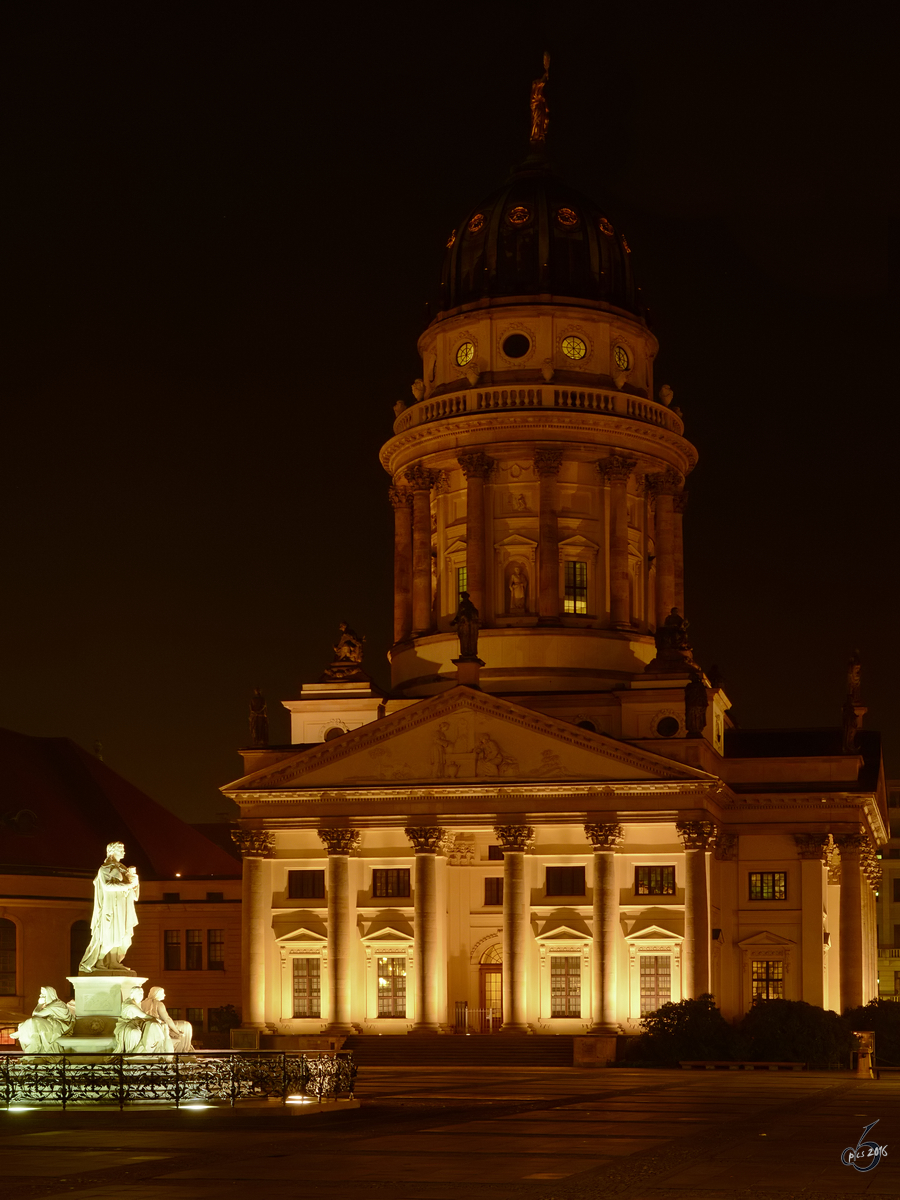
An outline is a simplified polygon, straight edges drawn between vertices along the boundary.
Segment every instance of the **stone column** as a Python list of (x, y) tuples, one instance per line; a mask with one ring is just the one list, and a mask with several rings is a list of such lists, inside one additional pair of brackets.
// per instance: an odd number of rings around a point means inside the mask
[(648, 483), (656, 492), (656, 518), (655, 522), (656, 538), (656, 624), (660, 627), (676, 603), (674, 521), (674, 498), (682, 489), (682, 478), (678, 472), (671, 469), (647, 477)]
[(394, 642), (398, 643), (410, 639), (412, 628), (412, 562), (413, 558), (412, 515), (413, 494), (409, 489), (398, 486), (390, 486), (389, 496), (394, 512)]
[(442, 1021), (446, 1017), (445, 1006), (438, 992), (440, 973), (439, 955), (440, 935), (438, 920), (436, 857), (441, 851), (448, 836), (446, 829), (436, 827), (406, 828), (405, 833), (415, 849), (414, 912), (415, 953), (414, 958), (415, 1008), (416, 1016), (412, 1032), (432, 1033), (439, 1031)]
[(346, 1034), (353, 1031), (351, 978), (353, 946), (349, 875), (349, 855), (360, 847), (360, 834), (358, 830), (341, 828), (324, 828), (317, 831), (328, 853), (326, 881), (327, 899), (327, 942), (329, 991), (330, 997), (327, 1033)]
[(413, 494), (412, 553), (412, 631), (414, 636), (425, 636), (432, 630), (431, 536), (430, 493), (434, 480), (434, 472), (418, 464), (406, 470), (405, 475)]
[(696, 998), (710, 990), (710, 955), (711, 931), (707, 874), (707, 856), (717, 840), (717, 827), (712, 821), (688, 821), (675, 825), (683, 844), (685, 857), (685, 936), (683, 956), (684, 998)]
[(538, 551), (539, 563), (538, 624), (559, 625), (559, 544), (556, 502), (556, 480), (562, 463), (562, 451), (547, 449), (537, 449), (534, 459), (534, 470), (539, 479), (539, 544)]
[(686, 509), (688, 498), (688, 492), (684, 490), (673, 497), (673, 537), (674, 559), (674, 603), (681, 613), (685, 612), (684, 581), (683, 521), (683, 515)]
[(598, 461), (597, 466), (602, 479), (609, 484), (609, 571), (610, 593), (610, 624), (617, 628), (630, 628), (632, 621), (629, 598), (629, 553), (627, 491), (628, 479), (637, 465), (636, 461), (619, 455), (613, 455)]
[(592, 1007), (592, 1032), (607, 1034), (620, 1032), (617, 1018), (617, 960), (619, 948), (619, 906), (615, 856), (624, 839), (624, 827), (620, 824), (585, 824), (584, 830), (593, 847), (594, 855), (593, 884)]
[(238, 830), (232, 836), (243, 857), (242, 888), (242, 954), (241, 971), (242, 1029), (266, 1029), (266, 963), (267, 941), (271, 918), (271, 884), (268, 860), (274, 856), (274, 835), (268, 831)]
[(863, 1004), (878, 997), (878, 970), (877, 959), (878, 931), (877, 892), (882, 884), (882, 870), (873, 846), (867, 842), (861, 856), (862, 870), (869, 886), (864, 889), (866, 919), (865, 947), (867, 952), (863, 980)]
[(840, 990), (842, 1010), (858, 1007), (863, 1003), (863, 912), (861, 855), (867, 839), (860, 833), (837, 835), (834, 839), (840, 850), (840, 868), (841, 872), (839, 925), (840, 933)]
[(521, 1033), (528, 1031), (527, 1012), (527, 967), (530, 906), (525, 875), (525, 854), (534, 842), (534, 828), (525, 825), (495, 826), (494, 833), (504, 852), (502, 979), (504, 1019), (501, 1032)]
[(801, 959), (802, 965), (801, 982), (802, 998), (809, 1003), (826, 1008), (823, 921), (826, 881), (825, 859), (828, 840), (826, 834), (801, 833), (793, 834), (801, 867)]
[(494, 465), (494, 460), (480, 451), (459, 456), (458, 462), (467, 481), (466, 496), (466, 546), (467, 588), (472, 602), (478, 610), (483, 624), (487, 615), (485, 604), (486, 570), (486, 534), (484, 489), (485, 481)]

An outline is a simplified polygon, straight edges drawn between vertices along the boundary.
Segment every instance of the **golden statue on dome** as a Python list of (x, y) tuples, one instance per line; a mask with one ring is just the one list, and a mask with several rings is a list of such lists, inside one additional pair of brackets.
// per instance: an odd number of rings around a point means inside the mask
[(544, 74), (533, 82), (531, 88), (530, 104), (532, 119), (530, 139), (531, 143), (543, 143), (546, 139), (549, 122), (549, 110), (546, 98), (544, 94), (547, 83), (550, 59), (549, 52), (545, 52), (543, 56)]

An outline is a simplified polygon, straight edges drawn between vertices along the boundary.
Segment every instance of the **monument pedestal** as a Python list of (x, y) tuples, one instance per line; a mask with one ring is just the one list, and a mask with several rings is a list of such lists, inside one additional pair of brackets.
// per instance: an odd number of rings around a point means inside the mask
[(111, 1053), (114, 1046), (114, 1029), (121, 1015), (124, 996), (136, 986), (141, 987), (147, 982), (147, 978), (134, 975), (91, 974), (67, 977), (74, 989), (76, 1018), (72, 1032), (59, 1040), (58, 1045), (66, 1054), (98, 1054)]

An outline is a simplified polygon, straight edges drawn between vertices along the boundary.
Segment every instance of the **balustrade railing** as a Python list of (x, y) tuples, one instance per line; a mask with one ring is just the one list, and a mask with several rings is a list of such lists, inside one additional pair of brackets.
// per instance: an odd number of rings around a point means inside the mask
[(163, 1101), (173, 1103), (176, 1108), (189, 1103), (228, 1103), (233, 1107), (239, 1100), (275, 1098), (285, 1105), (293, 1098), (320, 1101), (353, 1096), (356, 1069), (351, 1052), (197, 1051), (185, 1054), (37, 1055), (18, 1052), (0, 1054), (0, 1106), (42, 1104), (64, 1108), (75, 1103), (114, 1103), (121, 1109), (130, 1104)]

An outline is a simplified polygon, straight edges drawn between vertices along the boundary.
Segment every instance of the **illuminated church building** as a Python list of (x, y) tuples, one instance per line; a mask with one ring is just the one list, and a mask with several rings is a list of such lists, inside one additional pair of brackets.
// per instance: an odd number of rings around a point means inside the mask
[(739, 1017), (756, 997), (800, 999), (840, 1011), (877, 996), (875, 934), (876, 849), (888, 838), (878, 735), (857, 729), (863, 711), (856, 690), (844, 729), (753, 731), (733, 728), (726, 694), (693, 659), (684, 613), (682, 530), (686, 480), (698, 458), (668, 387), (653, 382), (657, 341), (645, 320), (626, 238), (599, 206), (564, 183), (546, 163), (539, 104), (529, 155), (504, 185), (471, 207), (447, 241), (438, 311), (418, 342), (424, 368), (381, 451), (394, 518), (394, 638), (389, 695), (377, 690), (359, 664), (358, 641), (346, 630), (326, 676), (290, 701), (292, 745), (244, 750), (245, 776), (223, 789), (240, 807), (243, 890), (243, 1027), (282, 1035), (486, 1031), (608, 1035), (629, 1030), (661, 1003), (712, 992), (726, 1017)]

